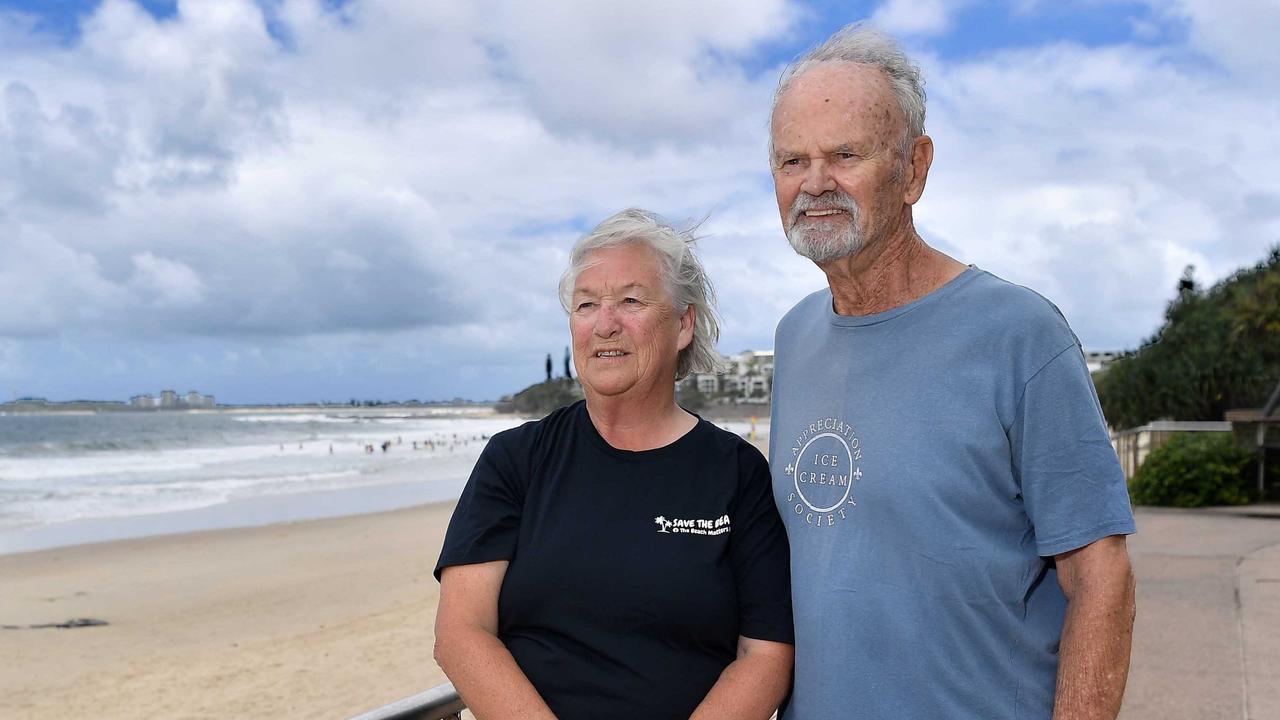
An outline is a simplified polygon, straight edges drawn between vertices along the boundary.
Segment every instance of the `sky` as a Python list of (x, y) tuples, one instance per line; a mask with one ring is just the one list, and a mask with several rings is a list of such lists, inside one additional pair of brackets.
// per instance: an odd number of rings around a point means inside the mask
[(547, 352), (559, 367), (570, 335), (555, 289), (573, 242), (602, 219), (629, 205), (652, 210), (683, 226), (701, 222), (699, 248), (719, 296), (723, 352), (771, 348), (776, 319), (826, 279), (782, 237), (765, 151), (770, 99), (782, 66), (847, 22), (865, 19), (896, 35), (925, 72), (935, 162), (914, 218), (923, 238), (946, 253), (1042, 293), (1061, 308), (1087, 350), (1132, 350), (1153, 333), (1186, 265), (1207, 285), (1263, 258), (1280, 240), (1280, 50), (1280, 0), (1073, 0), (943, 1), (654, 0), (643, 2), (473, 0), (0, 0), (0, 394), (57, 400), (126, 398), (167, 388), (212, 393), (223, 403), (496, 398), (543, 379)]

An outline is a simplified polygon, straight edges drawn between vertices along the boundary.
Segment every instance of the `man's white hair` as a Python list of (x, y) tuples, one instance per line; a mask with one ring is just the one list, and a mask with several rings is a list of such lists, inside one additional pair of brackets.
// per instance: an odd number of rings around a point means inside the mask
[(590, 255), (596, 251), (633, 244), (643, 245), (653, 250), (660, 261), (660, 276), (677, 312), (682, 313), (690, 306), (695, 307), (695, 324), (692, 342), (679, 352), (675, 379), (681, 379), (694, 372), (720, 372), (724, 362), (715, 347), (720, 334), (716, 315), (714, 290), (700, 262), (692, 250), (697, 238), (692, 231), (680, 231), (653, 213), (635, 208), (628, 208), (608, 218), (579, 240), (571, 250), (569, 265), (562, 276), (559, 286), (560, 301), (566, 312), (572, 312), (572, 296), (578, 275), (591, 264)]
[[(860, 21), (844, 26), (823, 43), (797, 58), (784, 69), (773, 97), (770, 116), (771, 120), (781, 97), (795, 79), (820, 64), (837, 62), (866, 65), (876, 68), (885, 74), (905, 119), (906, 135), (902, 140), (902, 153), (908, 156), (916, 138), (924, 134), (926, 103), (924, 81), (919, 67), (910, 60), (893, 37)], [(770, 131), (769, 151), (771, 162), (773, 157), (772, 135)]]

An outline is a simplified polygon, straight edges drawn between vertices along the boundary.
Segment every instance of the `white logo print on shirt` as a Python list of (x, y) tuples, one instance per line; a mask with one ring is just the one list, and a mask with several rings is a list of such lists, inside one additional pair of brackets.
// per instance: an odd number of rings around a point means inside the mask
[(794, 492), (789, 493), (787, 503), (793, 503), (794, 514), (803, 517), (806, 524), (818, 527), (829, 527), (847, 518), (847, 507), (857, 506), (852, 494), (852, 487), (863, 475), (859, 463), (862, 458), (860, 442), (852, 426), (836, 418), (827, 417), (809, 425), (799, 433), (791, 448), (792, 462), (786, 466), (784, 473), (793, 478)]
[(676, 518), (668, 519), (660, 514), (652, 520), (659, 526), (657, 532), (667, 534), (688, 534), (713, 536), (730, 532), (730, 519), (727, 514), (713, 520), (699, 519), (680, 519)]

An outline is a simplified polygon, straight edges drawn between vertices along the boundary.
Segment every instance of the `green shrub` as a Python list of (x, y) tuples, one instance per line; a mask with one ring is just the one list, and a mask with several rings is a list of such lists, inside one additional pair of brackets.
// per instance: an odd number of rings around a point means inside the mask
[(504, 399), (494, 405), (497, 412), (514, 413), (531, 417), (542, 417), (559, 408), (573, 403), (583, 398), (581, 387), (575, 379), (556, 378), (527, 387), (513, 397)]
[(1149, 454), (1128, 485), (1134, 504), (1182, 507), (1199, 507), (1211, 505), (1242, 505), (1253, 501), (1253, 455), (1238, 447), (1228, 433), (1180, 433), (1171, 437), (1169, 441)]

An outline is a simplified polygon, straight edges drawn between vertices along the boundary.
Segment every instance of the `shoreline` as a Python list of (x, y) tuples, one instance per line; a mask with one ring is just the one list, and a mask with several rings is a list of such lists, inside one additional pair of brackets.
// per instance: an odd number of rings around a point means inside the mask
[[(283, 523), (368, 514), (440, 502), (457, 500), (481, 451), (480, 447), (449, 457), (426, 457), (372, 470), (368, 481), (342, 487), (302, 489), (285, 493), (247, 494), (196, 507), (72, 519), (49, 523), (0, 527), (0, 557), (13, 554), (147, 537), (163, 536), (218, 529), (264, 526)], [(711, 417), (707, 420), (747, 438), (751, 415), (747, 419)], [(754, 444), (767, 455), (769, 420), (767, 415), (758, 421)]]
[(172, 535), (205, 530), (268, 526), (272, 524), (368, 514), (457, 499), (481, 450), (477, 449), (445, 457), (426, 457), (372, 470), (364, 482), (338, 487), (300, 489), (292, 492), (247, 494), (196, 507), (73, 519), (59, 522), (0, 528), (0, 557), (16, 553), (137, 538)]

